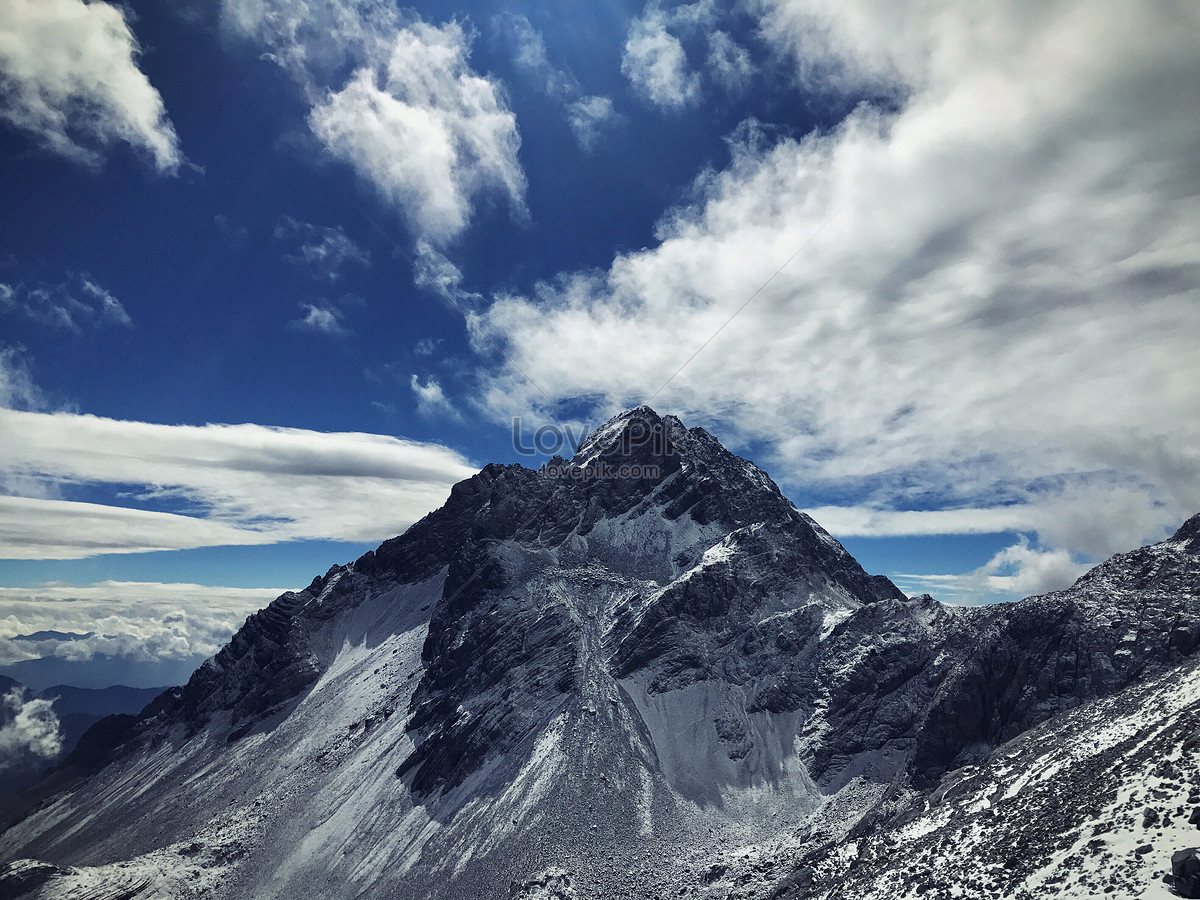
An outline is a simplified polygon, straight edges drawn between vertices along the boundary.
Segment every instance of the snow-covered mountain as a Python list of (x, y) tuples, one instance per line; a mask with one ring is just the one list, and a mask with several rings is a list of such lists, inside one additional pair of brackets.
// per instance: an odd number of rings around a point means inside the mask
[[(962, 611), (904, 595), (885, 578), (869, 575), (813, 520), (795, 509), (761, 470), (728, 452), (708, 433), (642, 407), (620, 415), (593, 434), (571, 461), (557, 460), (539, 470), (492, 465), (454, 488), (445, 506), (349, 566), (338, 566), (250, 618), (225, 649), (138, 716), (101, 722), (0, 837), (0, 860), (17, 860), (0, 877), (0, 890), (37, 896), (452, 897), (880, 896), (870, 878), (893, 878), (886, 866), (861, 863), (890, 835), (944, 827), (922, 805), (964, 772), (986, 772), (996, 747), (1123, 690), (1152, 690), (1153, 679), (1188, 660), (1200, 641), (1200, 516), (1167, 543), (1112, 559), (1067, 591), (1000, 607)], [(831, 893), (861, 868), (861, 892)]]

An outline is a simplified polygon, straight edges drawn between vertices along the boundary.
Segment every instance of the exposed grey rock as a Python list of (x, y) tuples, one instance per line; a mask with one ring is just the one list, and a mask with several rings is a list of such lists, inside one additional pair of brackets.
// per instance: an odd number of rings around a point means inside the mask
[(1172, 886), (1176, 893), (1183, 897), (1190, 898), (1200, 897), (1200, 848), (1188, 848), (1175, 852), (1172, 856), (1171, 863)]

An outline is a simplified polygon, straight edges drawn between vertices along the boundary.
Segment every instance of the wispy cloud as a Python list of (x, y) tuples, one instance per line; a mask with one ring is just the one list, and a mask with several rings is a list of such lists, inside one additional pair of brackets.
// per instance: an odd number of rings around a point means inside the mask
[(160, 172), (175, 172), (183, 161), (176, 133), (168, 119), (161, 96), (138, 67), (141, 50), (125, 11), (102, 0), (0, 0), (0, 79), (5, 87), (0, 92), (0, 118), (27, 134), (46, 149), (85, 165), (99, 165), (110, 146), (123, 142), (147, 154)]
[[(694, 198), (659, 222), (657, 247), (617, 256), (607, 271), (566, 274), (527, 296), (501, 297), (478, 319), (523, 372), (562, 401), (594, 403), (595, 418), (645, 399), (697, 421), (718, 422), (723, 436), (752, 442), (795, 495), (827, 505), (903, 510), (1026, 508), (1043, 549), (1097, 557), (1160, 537), (1200, 505), (1200, 275), (1200, 220), (1190, 211), (1200, 186), (1193, 150), (1200, 142), (1200, 93), (1161, 87), (1200, 83), (1200, 12), (1197, 8), (1059, 3), (1032, 10), (1019, 3), (992, 4), (984, 17), (952, 2), (920, 15), (864, 0), (833, 5), (781, 1), (765, 5), (762, 33), (780, 54), (794, 53), (796, 81), (858, 97), (870, 85), (892, 98), (883, 107), (861, 106), (833, 131), (735, 146), (731, 165), (698, 178)], [(483, 391), (498, 420), (518, 412), (555, 413), (521, 377), (495, 369)], [(803, 53), (814, 33), (839, 56), (816, 73)]]
[(438, 346), (442, 341), (442, 339), (434, 339), (426, 337), (419, 340), (414, 348), (414, 353), (420, 357), (427, 357), (431, 356), (435, 353)]
[(451, 485), (475, 471), (461, 455), (439, 445), (368, 434), (318, 432), (253, 425), (174, 426), (122, 421), (68, 413), (41, 413), (0, 410), (0, 473), (29, 477), (67, 489), (74, 485), (142, 487), (127, 503), (175, 503), (185, 514), (38, 498), (0, 497), (0, 544), (9, 558), (78, 558), (95, 554), (238, 544), (257, 544), (296, 539), (371, 541), (393, 536), (444, 501)]
[(592, 148), (605, 130), (620, 121), (621, 117), (615, 110), (610, 98), (601, 96), (589, 95), (570, 102), (567, 108), (568, 122), (579, 144), (586, 149)]
[(0, 345), (0, 408), (37, 411), (44, 409), (47, 405), (46, 398), (33, 380), (26, 357), (22, 349), (18, 347)]
[(714, 80), (729, 93), (737, 94), (745, 90), (756, 72), (756, 68), (747, 49), (737, 44), (727, 32), (718, 30), (709, 36), (707, 63)]
[(279, 536), (224, 521), (143, 509), (33, 497), (0, 496), (0, 559), (76, 559), (111, 553), (138, 553), (215, 546), (270, 544), (279, 541)]
[(83, 328), (107, 324), (132, 328), (133, 322), (122, 303), (111, 293), (85, 274), (71, 276), (59, 285), (54, 286), (39, 282), (31, 286), (22, 283), (10, 284), (0, 283), (0, 312), (18, 315), (46, 327), (81, 333)]
[(313, 331), (334, 337), (346, 337), (350, 332), (343, 322), (343, 314), (341, 310), (334, 306), (324, 302), (301, 304), (302, 317), (289, 323), (291, 327), (301, 330)]
[(542, 34), (522, 15), (509, 12), (493, 18), (493, 26), (510, 43), (515, 66), (530, 79), (537, 90), (561, 104), (567, 116), (568, 123), (580, 145), (590, 150), (604, 130), (622, 121), (609, 97), (585, 94), (576, 76), (567, 68), (557, 66), (550, 61)]
[(446, 396), (439, 382), (434, 377), (428, 377), (423, 383), (416, 374), (412, 374), (410, 384), (417, 401), (417, 410), (419, 414), (428, 417), (440, 417), (461, 421), (462, 415)]
[(323, 226), (300, 221), (290, 216), (285, 216), (274, 229), (274, 237), (293, 248), (285, 258), (298, 265), (308, 268), (314, 275), (333, 281), (338, 279), (344, 266), (348, 264), (367, 266), (370, 262), (370, 253), (355, 243), (341, 226)]

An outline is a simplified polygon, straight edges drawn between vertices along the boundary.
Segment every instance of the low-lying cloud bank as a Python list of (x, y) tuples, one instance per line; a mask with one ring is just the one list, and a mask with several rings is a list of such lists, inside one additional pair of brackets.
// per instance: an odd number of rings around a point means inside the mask
[[(217, 653), (249, 615), (269, 604), (283, 589), (236, 588), (186, 584), (108, 581), (85, 586), (51, 584), (34, 587), (0, 587), (0, 666), (42, 657), (56, 657), (67, 662), (86, 662), (96, 656), (121, 657), (134, 662), (195, 659)], [(36, 639), (40, 632), (57, 632), (73, 636), (69, 638), (46, 636)]]

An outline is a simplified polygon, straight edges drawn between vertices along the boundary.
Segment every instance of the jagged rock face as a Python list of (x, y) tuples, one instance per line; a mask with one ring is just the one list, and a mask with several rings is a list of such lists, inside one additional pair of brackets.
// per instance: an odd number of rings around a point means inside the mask
[(967, 766), (948, 775), (932, 793), (900, 793), (842, 841), (795, 853), (801, 862), (796, 873), (779, 878), (769, 895), (779, 900), (845, 900), (868, 897), (959, 897), (965, 900), (1112, 897), (1169, 897), (1168, 883), (1180, 897), (1195, 881), (1181, 872), (1188, 848), (1200, 846), (1200, 758), (1196, 753), (1200, 723), (1200, 667), (1194, 659), (1166, 673), (1139, 681), (1113, 696), (1073, 709), (1004, 744), (979, 766)]
[[(456, 489), (450, 504), (477, 518), (468, 538), (451, 563), (444, 596), (433, 612), (424, 657), (427, 668), (414, 697), (413, 727), (419, 734), (417, 751), (398, 768), (418, 795), (458, 785), (489, 756), (517, 745), (577, 697), (581, 646), (588, 631), (581, 618), (613, 618), (603, 642), (614, 674), (623, 679), (648, 671), (654, 693), (712, 680), (751, 688), (745, 704), (718, 714), (713, 735), (744, 757), (750, 747), (742, 719), (758, 710), (795, 711), (803, 702), (802, 691), (779, 688), (776, 676), (806, 644), (816, 644), (826, 615), (901, 594), (888, 580), (870, 577), (832, 538), (792, 506), (763, 472), (729, 453), (708, 433), (641, 407), (608, 424), (583, 445), (570, 463), (561, 461), (536, 473), (517, 467), (491, 467)], [(580, 591), (550, 587), (558, 577), (602, 584), (608, 599), (596, 609), (582, 611)]]
[(1066, 590), (1009, 604), (965, 611), (947, 637), (945, 661), (932, 672), (939, 687), (908, 768), (920, 785), (931, 785), (950, 768), (982, 760), (992, 748), (1056, 714), (1117, 691), (1133, 681), (1178, 664), (1192, 655), (1200, 644), (1200, 544), (1187, 530), (1200, 521), (1197, 516), (1167, 542), (1118, 555), (1087, 573)]
[[(250, 617), (228, 646), (136, 719), (105, 723), (80, 743), (83, 753), (42, 790), (43, 806), (0, 836), (0, 860), (35, 854), (53, 865), (99, 865), (94, 871), (36, 870), (64, 890), (165, 881), (187, 896), (196, 870), (205, 896), (380, 895), (444, 897), (674, 895), (695, 886), (713, 896), (764, 896), (782, 875), (788, 896), (812, 896), (822, 878), (758, 860), (753, 871), (712, 859), (735, 842), (847, 833), (852, 826), (882, 829), (951, 772), (1035, 725), (1182, 662), (1200, 645), (1200, 515), (1165, 543), (1113, 558), (1067, 591), (987, 609), (950, 609), (927, 597), (907, 598), (885, 578), (868, 575), (842, 546), (790, 503), (763, 472), (725, 450), (710, 434), (643, 407), (616, 417), (591, 436), (570, 461), (558, 459), (539, 470), (494, 464), (454, 487), (446, 504), (392, 540)], [(134, 854), (130, 867), (104, 865)]]

